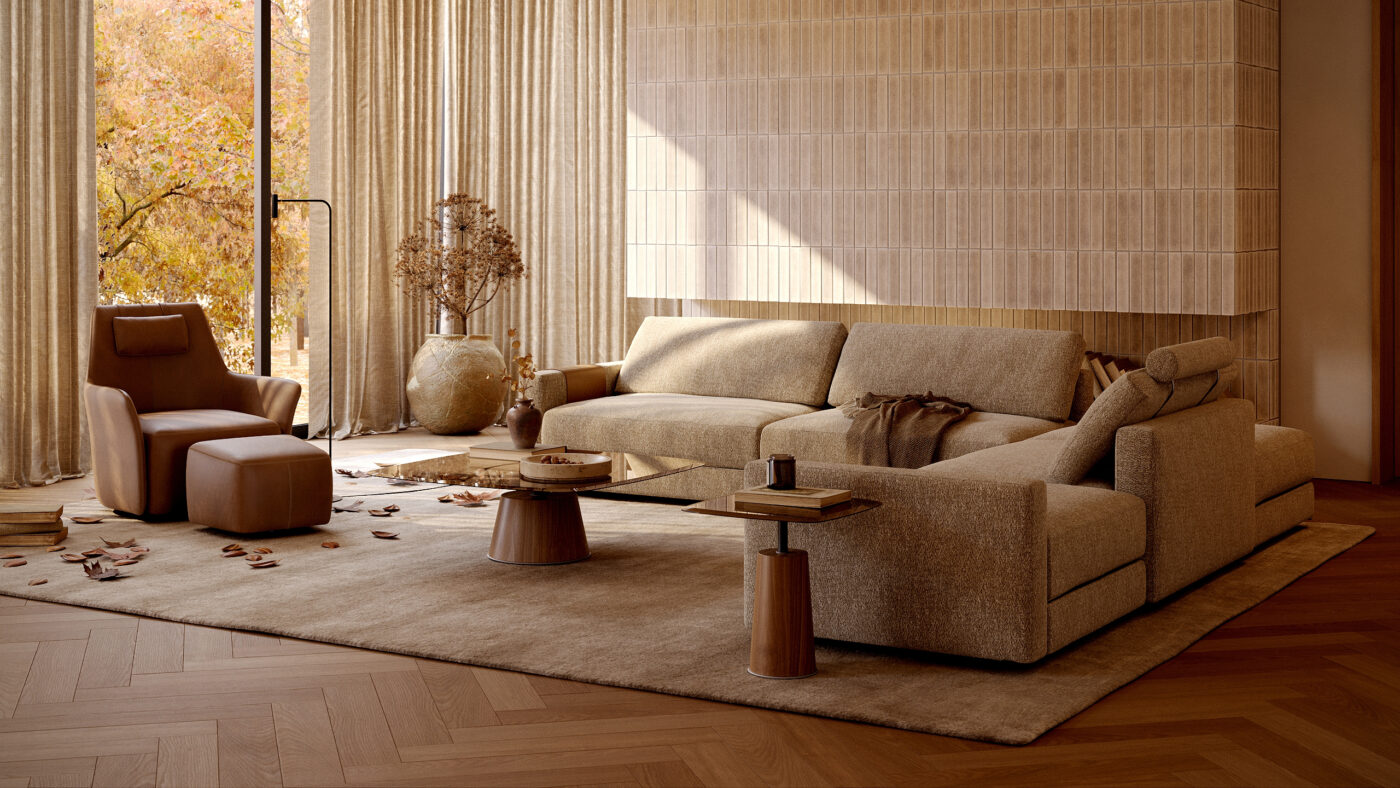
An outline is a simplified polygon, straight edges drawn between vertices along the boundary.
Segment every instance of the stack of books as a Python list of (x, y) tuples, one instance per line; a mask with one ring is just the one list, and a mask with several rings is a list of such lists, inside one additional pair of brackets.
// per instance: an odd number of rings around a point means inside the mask
[[(733, 496), (735, 504), (743, 507), (766, 507), (813, 509), (821, 509), (845, 503), (851, 500), (852, 495), (850, 490), (823, 488), (797, 487), (789, 489), (774, 489), (766, 487), (755, 487), (736, 492)], [(762, 509), (754, 508), (753, 511), (762, 511)]]
[(1091, 371), (1094, 377), (1094, 397), (1096, 398), (1115, 381), (1125, 373), (1134, 369), (1140, 368), (1140, 364), (1130, 359), (1123, 357), (1116, 357), (1087, 350), (1081, 368)]
[(0, 505), (0, 545), (13, 546), (54, 545), (63, 541), (67, 537), (68, 532), (62, 521), (63, 506), (49, 509), (26, 506)]
[(499, 441), (469, 447), (469, 455), (473, 459), (516, 461), (526, 457), (539, 455), (564, 453), (567, 449), (562, 445), (549, 446), (541, 445), (526, 449), (517, 449), (511, 441)]

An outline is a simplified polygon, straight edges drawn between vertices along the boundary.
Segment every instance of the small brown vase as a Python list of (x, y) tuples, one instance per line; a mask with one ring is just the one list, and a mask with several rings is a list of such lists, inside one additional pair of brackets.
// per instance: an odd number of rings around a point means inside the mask
[(506, 422), (513, 445), (520, 449), (526, 449), (533, 448), (537, 443), (542, 424), (542, 412), (534, 406), (532, 400), (528, 398), (520, 398), (517, 402), (508, 412), (506, 416)]

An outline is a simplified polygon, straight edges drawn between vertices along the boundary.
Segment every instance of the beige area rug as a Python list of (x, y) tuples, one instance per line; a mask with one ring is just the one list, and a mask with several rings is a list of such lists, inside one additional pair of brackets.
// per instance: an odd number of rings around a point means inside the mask
[[(496, 504), (473, 510), (437, 502), (440, 490), (418, 489), (366, 499), (366, 507), (394, 502), (403, 508), (390, 519), (344, 512), (316, 531), (237, 542), (273, 548), (282, 565), (257, 571), (219, 553), (232, 537), (185, 523), (149, 524), (125, 520), (72, 526), (67, 546), (84, 550), (106, 539), (134, 538), (152, 551), (119, 580), (96, 582), (41, 548), (20, 548), (29, 564), (0, 570), (0, 594), (134, 613), (189, 623), (248, 630), (598, 683), (718, 700), (1010, 744), (1024, 744), (1185, 649), (1200, 637), (1367, 537), (1372, 528), (1312, 522), (1230, 570), (1159, 608), (1141, 612), (1035, 667), (1016, 667), (818, 642), (819, 674), (799, 681), (764, 680), (746, 673), (748, 642), (742, 607), (742, 521), (683, 513), (676, 505), (591, 498), (582, 502), (594, 558), (583, 563), (551, 567), (511, 567), (486, 560)], [(353, 495), (397, 490), (378, 479), (341, 480), (341, 491)], [(68, 515), (105, 513), (95, 500), (69, 504)], [(398, 530), (397, 540), (374, 539), (370, 529)], [(340, 549), (322, 549), (325, 540), (339, 541)]]

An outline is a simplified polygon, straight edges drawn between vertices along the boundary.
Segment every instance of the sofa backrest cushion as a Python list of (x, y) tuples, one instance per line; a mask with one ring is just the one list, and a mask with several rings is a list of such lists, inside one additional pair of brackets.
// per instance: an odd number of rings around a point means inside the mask
[(1115, 381), (1095, 400), (1056, 456), (1047, 472), (1046, 481), (1050, 483), (1078, 484), (1094, 466), (1112, 451), (1118, 428), (1177, 412), (1216, 399), (1233, 384), (1238, 375), (1238, 365), (1233, 363), (1216, 374), (1215, 370), (1176, 380), (1173, 385), (1158, 382), (1144, 369), (1130, 371)]
[(1082, 337), (1074, 332), (1003, 328), (870, 323), (856, 323), (852, 328), (833, 377), (828, 403), (836, 407), (868, 392), (893, 395), (928, 392), (971, 404), (975, 410), (1062, 421), (1068, 417), (1085, 346)]
[(198, 303), (163, 303), (136, 305), (98, 305), (94, 310), (88, 365), (87, 381), (92, 384), (122, 389), (130, 396), (138, 413), (158, 411), (208, 408), (237, 410), (241, 401), (238, 388), (233, 385), (203, 309)]
[(645, 319), (628, 349), (614, 391), (618, 393), (672, 393), (757, 399), (821, 406), (826, 400), (831, 377), (847, 333), (840, 322), (651, 316)]

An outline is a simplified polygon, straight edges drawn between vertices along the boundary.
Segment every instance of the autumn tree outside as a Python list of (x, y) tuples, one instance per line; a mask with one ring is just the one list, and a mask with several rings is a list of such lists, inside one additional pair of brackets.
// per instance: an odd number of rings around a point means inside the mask
[[(201, 302), (228, 364), (237, 371), (251, 371), (253, 331), (253, 226), (254, 5), (242, 0), (95, 0), (97, 182), (99, 218), (99, 298), (102, 303)], [(309, 103), (306, 89), (310, 53), (305, 0), (273, 0), (272, 190), (291, 197), (307, 194)], [(303, 212), (285, 211), (276, 224), (272, 246), (273, 334), (285, 341), (297, 331), (297, 317), (304, 317), (307, 276), (307, 225)], [(304, 353), (298, 366), (288, 364), (293, 353), (278, 353), (278, 372), (306, 382)]]

